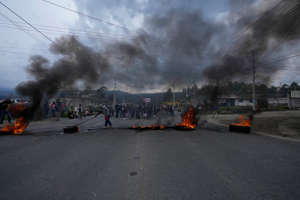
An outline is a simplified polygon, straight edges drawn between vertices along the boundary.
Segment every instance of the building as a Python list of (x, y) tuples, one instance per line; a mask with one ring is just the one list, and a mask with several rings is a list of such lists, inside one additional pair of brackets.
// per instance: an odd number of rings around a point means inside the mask
[(271, 106), (279, 106), (288, 107), (290, 109), (295, 109), (300, 108), (300, 91), (294, 90), (288, 93), (287, 97), (273, 98), (268, 98), (268, 105)]
[(279, 98), (268, 98), (268, 105), (271, 106), (284, 106), (288, 107), (289, 103), (289, 98), (287, 97), (281, 97)]
[(246, 99), (233, 95), (229, 96), (222, 96), (219, 98), (218, 99), (218, 104), (221, 106), (233, 107), (234, 106), (249, 107), (253, 105), (252, 102), (252, 100)]
[(293, 90), (290, 92), (289, 101), (289, 108), (291, 109), (295, 109), (300, 108), (300, 91), (298, 90)]

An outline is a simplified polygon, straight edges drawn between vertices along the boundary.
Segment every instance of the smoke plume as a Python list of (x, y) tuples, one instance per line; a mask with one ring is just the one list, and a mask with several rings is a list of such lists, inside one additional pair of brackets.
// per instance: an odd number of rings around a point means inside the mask
[[(294, 45), (299, 45), (300, 33), (299, 22), (300, 24), (300, 2), (295, 0), (283, 0), (275, 3), (272, 1), (262, 1), (261, 4), (267, 8), (258, 14), (256, 10), (259, 5), (255, 7), (251, 7), (249, 3), (245, 9), (250, 10), (238, 16), (236, 24), (240, 34), (236, 36), (234, 46), (226, 52), (222, 58), (214, 64), (206, 68), (203, 75), (210, 80), (226, 80), (250, 78), (252, 65), (255, 64), (259, 77), (260, 75), (264, 81), (269, 81), (271, 77), (279, 71), (277, 70), (284, 68), (282, 63), (276, 63), (272, 62), (281, 48), (287, 43), (291, 41), (295, 41)], [(237, 5), (237, 0), (231, 0), (232, 4)]]
[(37, 107), (44, 95), (51, 97), (56, 94), (59, 89), (74, 86), (79, 82), (87, 87), (116, 80), (121, 84), (135, 90), (142, 90), (168, 86), (184, 87), (191, 82), (211, 81), (217, 83), (234, 79), (243, 80), (249, 80), (253, 61), (255, 61), (259, 75), (268, 79), (280, 69), (280, 65), (269, 62), (279, 50), (281, 45), (291, 41), (299, 41), (300, 33), (300, 2), (296, 0), (282, 0), (277, 4), (272, 1), (263, 0), (257, 1), (241, 1), (247, 4), (240, 7), (236, 0), (231, 0), (233, 6), (227, 18), (229, 25), (205, 18), (200, 9), (185, 9), (173, 8), (164, 12), (154, 12), (150, 15), (145, 16), (143, 26), (134, 37), (121, 41), (116, 41), (103, 45), (101, 50), (97, 51), (83, 44), (73, 36), (66, 36), (56, 40), (50, 47), (51, 51), (58, 56), (58, 60), (52, 63), (42, 56), (33, 56), (26, 70), (32, 75), (33, 80), (19, 85), (16, 90), (22, 95), (31, 97), (33, 101), (33, 107)]
[(82, 44), (74, 37), (62, 37), (54, 42), (50, 48), (52, 52), (61, 56), (61, 58), (56, 61), (51, 65), (47, 59), (41, 56), (32, 56), (26, 71), (34, 78), (34, 80), (19, 84), (15, 90), (21, 95), (31, 97), (32, 101), (32, 109), (35, 111), (39, 106), (44, 95), (48, 97), (53, 97), (58, 91), (60, 89), (74, 86), (79, 80), (86, 86), (90, 86), (96, 84), (101, 77), (101, 74), (109, 70), (109, 64), (106, 58), (101, 54)]

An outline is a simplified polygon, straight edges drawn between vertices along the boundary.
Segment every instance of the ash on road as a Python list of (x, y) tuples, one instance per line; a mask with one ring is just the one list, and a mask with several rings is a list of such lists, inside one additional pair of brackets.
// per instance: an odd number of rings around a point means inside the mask
[(94, 199), (162, 200), (213, 199), (246, 199), (277, 200), (300, 199), (300, 144), (260, 136), (250, 135), (228, 134), (202, 130), (197, 130), (192, 132), (162, 131), (137, 132), (130, 130), (105, 129), (87, 133), (81, 133), (73, 135), (27, 136), (0, 136), (0, 200), (8, 200), (75, 199), (73, 200)]

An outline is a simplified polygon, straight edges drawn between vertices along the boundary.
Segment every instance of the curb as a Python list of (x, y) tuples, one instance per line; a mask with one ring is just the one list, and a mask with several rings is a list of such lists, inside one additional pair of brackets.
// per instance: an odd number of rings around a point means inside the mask
[[(249, 134), (253, 134), (263, 136), (269, 137), (281, 140), (293, 142), (300, 142), (300, 139), (293, 138), (280, 136), (276, 135), (272, 135), (267, 133), (261, 132), (252, 132)], [(227, 127), (227, 126), (221, 123), (215, 121), (214, 120), (215, 124), (225, 127)]]
[(286, 137), (274, 135), (269, 134), (261, 132), (254, 132), (253, 134), (259, 135), (262, 136), (271, 137), (273, 138), (282, 140), (287, 141), (296, 142), (300, 142), (300, 139), (298, 139)]

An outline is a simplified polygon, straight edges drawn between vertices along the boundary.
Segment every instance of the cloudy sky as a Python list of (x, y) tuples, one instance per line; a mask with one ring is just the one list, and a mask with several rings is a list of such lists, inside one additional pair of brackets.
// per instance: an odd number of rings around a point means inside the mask
[[(242, 4), (236, 8), (229, 5), (231, 0), (201, 0), (179, 1), (163, 0), (159, 1), (153, 0), (53, 0), (50, 1), (60, 5), (89, 15), (96, 18), (96, 20), (71, 12), (48, 3), (42, 0), (28, 0), (24, 1), (16, 0), (0, 0), (6, 5), (31, 23), (52, 40), (56, 39), (63, 35), (70, 34), (76, 35), (81, 42), (96, 49), (100, 49), (113, 41), (118, 41), (127, 40), (135, 36), (144, 26), (144, 22), (149, 16), (158, 15), (172, 9), (192, 10), (201, 12), (207, 20), (212, 21), (223, 26), (229, 26), (233, 23), (231, 14), (234, 9), (238, 9), (243, 10)], [(31, 55), (39, 54), (47, 57), (51, 62), (58, 58), (48, 51), (50, 42), (14, 15), (6, 8), (0, 5), (0, 24), (1, 38), (0, 53), (1, 63), (0, 67), (1, 81), (0, 88), (13, 88), (19, 83), (32, 78), (27, 74), (25, 69), (28, 63), (28, 60)], [(294, 60), (290, 60), (284, 65), (289, 64), (291, 68), (283, 70), (274, 77), (273, 83), (278, 84), (282, 82), (300, 81), (297, 73), (295, 73), (297, 66)], [(262, 9), (266, 1), (262, 0), (251, 1), (247, 0), (247, 5), (256, 6), (257, 10)]]
[[(48, 51), (50, 42), (37, 33), (22, 21), (10, 12), (4, 7), (0, 5), (0, 29), (1, 33), (0, 44), (0, 52), (1, 64), (0, 68), (1, 80), (1, 88), (13, 88), (20, 82), (28, 79), (29, 78), (25, 71), (25, 66), (27, 65), (29, 57), (34, 54), (40, 54), (42, 55), (51, 56)], [(49, 5), (39, 0), (30, 0), (26, 1), (12, 0), (0, 0), (5, 4), (38, 28), (52, 39), (60, 36), (64, 32), (68, 33), (68, 29), (74, 26), (78, 19), (78, 16), (74, 14)], [(76, 9), (75, 3), (68, 0), (60, 0), (59, 2), (71, 8)]]

